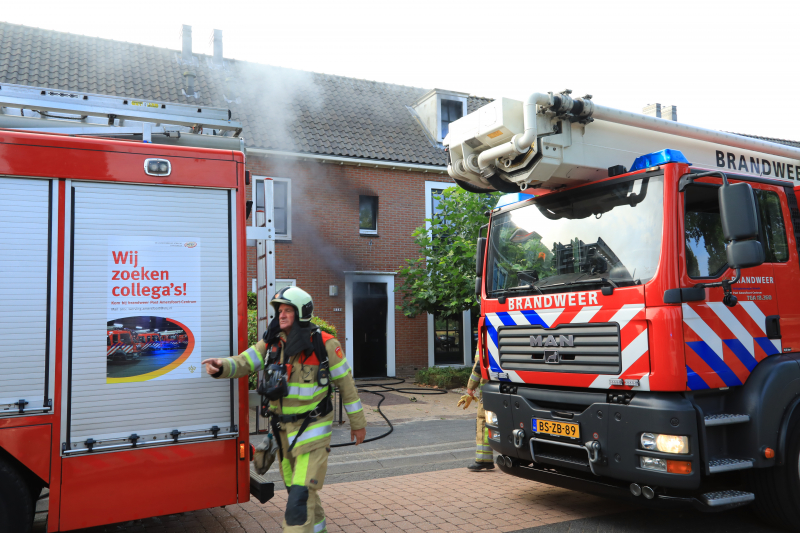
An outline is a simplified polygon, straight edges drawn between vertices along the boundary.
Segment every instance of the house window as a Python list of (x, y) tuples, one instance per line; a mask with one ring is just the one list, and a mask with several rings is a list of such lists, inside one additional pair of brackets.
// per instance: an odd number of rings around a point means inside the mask
[(464, 364), (463, 337), (463, 317), (461, 313), (447, 317), (442, 317), (438, 313), (434, 315), (434, 365)]
[(378, 196), (369, 196), (359, 195), (359, 228), (361, 234), (377, 234), (378, 200)]
[(296, 286), (296, 279), (276, 279), (275, 284), (275, 292), (276, 294), (284, 288), (292, 286)]
[(463, 117), (463, 105), (461, 101), (447, 100), (442, 99), (441, 102), (441, 136), (442, 140), (449, 133), (449, 124)]
[[(273, 202), (274, 224), (276, 240), (291, 240), (291, 180), (286, 178), (270, 178), (273, 185)], [(255, 203), (256, 213), (264, 213), (266, 200), (265, 191), (265, 179), (256, 177), (255, 182)], [(254, 225), (258, 222), (254, 220)]]

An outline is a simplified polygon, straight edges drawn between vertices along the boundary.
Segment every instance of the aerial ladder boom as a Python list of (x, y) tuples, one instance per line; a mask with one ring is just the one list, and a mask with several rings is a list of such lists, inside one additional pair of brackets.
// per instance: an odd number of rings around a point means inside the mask
[(610, 168), (630, 165), (637, 156), (666, 149), (679, 150), (695, 167), (733, 171), (738, 173), (788, 179), (800, 179), (800, 148), (745, 136), (717, 131), (599, 105), (588, 96), (572, 98), (569, 90), (558, 93), (532, 93), (525, 102), (501, 98), (452, 123), (444, 143), (449, 149), (448, 173), (461, 185), (476, 192), (496, 190), (515, 193), (528, 188), (551, 189), (607, 177)]

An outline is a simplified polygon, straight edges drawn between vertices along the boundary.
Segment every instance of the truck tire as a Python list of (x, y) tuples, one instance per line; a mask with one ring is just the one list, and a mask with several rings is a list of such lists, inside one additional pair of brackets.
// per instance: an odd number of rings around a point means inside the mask
[(748, 472), (749, 489), (755, 493), (755, 499), (753, 509), (760, 519), (769, 524), (791, 531), (800, 531), (800, 419), (794, 418), (787, 441), (786, 460), (785, 465), (761, 469), (753, 469)]
[(0, 458), (0, 531), (27, 533), (31, 530), (34, 514), (34, 504), (30, 488), (17, 468)]

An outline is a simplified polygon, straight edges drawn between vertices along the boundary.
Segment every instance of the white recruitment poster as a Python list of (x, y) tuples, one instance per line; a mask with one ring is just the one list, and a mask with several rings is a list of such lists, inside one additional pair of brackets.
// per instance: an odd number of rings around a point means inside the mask
[(199, 378), (201, 374), (201, 244), (200, 239), (181, 237), (170, 238), (156, 237), (117, 237), (108, 239), (107, 254), (107, 383), (140, 382), (154, 380)]

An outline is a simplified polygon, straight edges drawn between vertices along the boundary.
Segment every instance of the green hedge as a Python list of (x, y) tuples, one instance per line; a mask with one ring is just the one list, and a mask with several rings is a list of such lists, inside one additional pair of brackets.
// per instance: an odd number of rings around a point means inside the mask
[(430, 367), (425, 369), (417, 370), (415, 378), (417, 383), (438, 387), (444, 389), (461, 388), (466, 387), (471, 373), (471, 368), (465, 367), (460, 368), (446, 367)]

